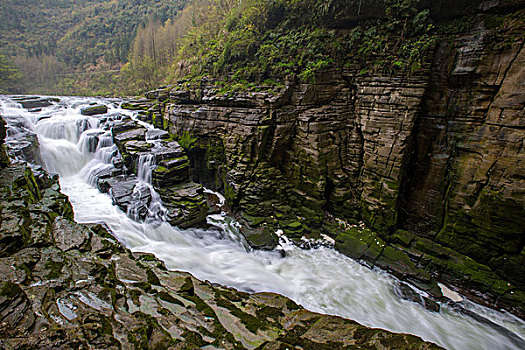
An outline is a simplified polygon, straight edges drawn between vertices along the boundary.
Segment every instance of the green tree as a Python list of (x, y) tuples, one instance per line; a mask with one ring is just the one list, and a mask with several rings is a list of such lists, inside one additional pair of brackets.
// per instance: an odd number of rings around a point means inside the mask
[(20, 91), (19, 86), (22, 75), (18, 69), (14, 64), (7, 56), (0, 54), (0, 93), (17, 93)]

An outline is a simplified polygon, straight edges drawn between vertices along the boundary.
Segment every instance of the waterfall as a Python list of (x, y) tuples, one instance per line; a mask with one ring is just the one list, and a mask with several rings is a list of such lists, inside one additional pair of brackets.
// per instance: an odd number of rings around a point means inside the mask
[(140, 155), (137, 165), (137, 176), (139, 180), (148, 184), (151, 184), (152, 178), (152, 171), (155, 166), (156, 159), (154, 154), (148, 154), (144, 155)]
[[(367, 268), (328, 247), (304, 250), (282, 239), (277, 251), (258, 251), (249, 249), (235, 220), (225, 215), (212, 215), (207, 219), (212, 228), (180, 230), (163, 221), (164, 212), (158, 195), (151, 186), (151, 172), (156, 162), (154, 155), (142, 155), (137, 160), (137, 183), (133, 189), (132, 200), (138, 205), (124, 213), (112, 204), (112, 199), (97, 189), (98, 179), (115, 170), (122, 160), (112, 140), (111, 131), (104, 126), (104, 120), (110, 120), (120, 114), (135, 118), (135, 112), (122, 110), (108, 100), (70, 97), (61, 97), (61, 103), (32, 113), (21, 108), (6, 97), (0, 97), (0, 114), (8, 121), (9, 135), (7, 142), (17, 143), (16, 133), (35, 132), (40, 142), (43, 162), (48, 171), (59, 173), (62, 191), (69, 196), (74, 208), (76, 220), (83, 223), (103, 222), (119, 240), (133, 251), (151, 252), (164, 261), (169, 269), (188, 271), (200, 279), (231, 286), (247, 292), (276, 292), (287, 296), (310, 310), (338, 315), (355, 320), (367, 326), (414, 334), (449, 349), (510, 349), (525, 348), (525, 322), (507, 313), (488, 309), (465, 300), (460, 304), (478, 317), (471, 317), (443, 303), (440, 312), (431, 312), (418, 304), (401, 299), (393, 292), (399, 281), (382, 271)], [(107, 104), (109, 108), (107, 115), (88, 117), (80, 115), (80, 108), (92, 102)]]
[(127, 213), (129, 217), (136, 221), (141, 221), (143, 217), (148, 224), (153, 224), (157, 225), (161, 222), (166, 221), (167, 210), (162, 206), (162, 202), (160, 196), (155, 190), (151, 184), (152, 180), (152, 172), (156, 165), (156, 158), (154, 154), (144, 154), (139, 156), (137, 164), (137, 178), (139, 181), (134, 187), (130, 203), (127, 210)]

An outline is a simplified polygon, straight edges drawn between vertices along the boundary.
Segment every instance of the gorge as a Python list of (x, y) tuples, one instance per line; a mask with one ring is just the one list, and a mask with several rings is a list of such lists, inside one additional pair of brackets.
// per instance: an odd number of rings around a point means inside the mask
[[(113, 173), (132, 153), (141, 147), (143, 153), (146, 142), (140, 143), (135, 135), (156, 134), (152, 131), (137, 132), (148, 126), (134, 120), (140, 114), (119, 109), (116, 101), (60, 97), (59, 102), (51, 101), (50, 106), (30, 112), (19, 107), (15, 101), (2, 99), (1, 115), (8, 121), (7, 147), (13, 154), (42, 163), (48, 169), (60, 175), (60, 188), (70, 198), (76, 221), (89, 224), (102, 223), (126, 246), (133, 250), (143, 270), (131, 266), (134, 258), (114, 257), (108, 261), (117, 259), (115, 283), (116, 296), (110, 297), (93, 285), (64, 290), (56, 289), (56, 303), (47, 301), (47, 313), (58, 325), (71, 329), (86, 307), (98, 310), (109, 310), (114, 302), (117, 314), (128, 313), (130, 317), (138, 317), (134, 310), (151, 315), (164, 325), (168, 316), (179, 315), (169, 303), (179, 304), (163, 294), (160, 288), (177, 289), (189, 276), (179, 272), (176, 282), (155, 266), (155, 260), (137, 252), (152, 252), (170, 269), (187, 271), (200, 279), (231, 286), (249, 292), (276, 292), (287, 296), (310, 310), (352, 318), (368, 326), (385, 328), (393, 331), (413, 333), (447, 348), (474, 348), (481, 345), (504, 349), (523, 346), (524, 324), (520, 319), (493, 311), (467, 301), (458, 303), (439, 301), (438, 312), (428, 310), (422, 305), (406, 300), (407, 289), (411, 291), (413, 300), (427, 298), (428, 294), (422, 291), (417, 292), (383, 272), (362, 266), (327, 247), (319, 246), (313, 249), (300, 249), (282, 236), (276, 251), (251, 250), (233, 219), (219, 213), (207, 216), (211, 228), (179, 230), (166, 223), (147, 219), (147, 213), (136, 223), (113, 203), (121, 206), (124, 201), (116, 194), (121, 187), (114, 184), (111, 196), (101, 193), (109, 179), (121, 176)], [(91, 244), (85, 245), (86, 228), (70, 227), (59, 216), (53, 225), (57, 244), (68, 253), (74, 246), (88, 256), (95, 247), (95, 235), (91, 234)], [(251, 348), (268, 346), (272, 336), (266, 334), (260, 341), (261, 332), (240, 331), (229, 323), (209, 299), (204, 298), (240, 346)], [(76, 285), (74, 275), (82, 276), (81, 270), (74, 273), (64, 266), (76, 265), (72, 256), (65, 261), (52, 255), (51, 261), (57, 261), (56, 279), (62, 283)], [(54, 281), (34, 276), (40, 274), (37, 263), (34, 275), (28, 275), (29, 286), (19, 285), (24, 289), (36, 289)], [(102, 337), (114, 337), (125, 346), (126, 342), (116, 336), (125, 324), (120, 317), (108, 319), (113, 329)], [(349, 333), (331, 323), (327, 327), (333, 332), (332, 341), (342, 342)], [(82, 115), (94, 103), (110, 107), (106, 113), (89, 116)], [(216, 288), (191, 279), (195, 289), (202, 288), (197, 296), (210, 295), (206, 288)], [(137, 293), (137, 288), (142, 289), (136, 299), (123, 309), (124, 295)], [(316, 335), (312, 335), (313, 348), (334, 348), (327, 340), (317, 343)], [(40, 155), (31, 156), (30, 150), (19, 151), (29, 144), (31, 148), (40, 144)], [(216, 336), (207, 339), (205, 330), (197, 330), (205, 343), (216, 341)], [(52, 182), (35, 170), (36, 183)], [(29, 245), (46, 246), (45, 234)], [(157, 313), (155, 305), (167, 306), (171, 313)], [(115, 243), (102, 243), (117, 252), (123, 250)], [(63, 273), (74, 278), (72, 282), (65, 282), (59, 277)], [(32, 131), (38, 135), (38, 141), (27, 142)], [(122, 161), (113, 140), (121, 143)], [(305, 344), (300, 341), (281, 339), (282, 343)], [(139, 155), (131, 164), (146, 164)], [(129, 178), (145, 170), (136, 169), (127, 174)], [(98, 226), (87, 226), (94, 232), (105, 230)], [(178, 145), (172, 145), (176, 156), (181, 156)], [(152, 142), (176, 142), (154, 137)], [(190, 206), (192, 212), (201, 212), (200, 206)], [(385, 346), (392, 347), (395, 341), (386, 339)], [(150, 178), (155, 183), (154, 172), (151, 177), (142, 175), (142, 180)], [(267, 301), (253, 301), (262, 308)], [(98, 248), (98, 260), (106, 254)], [(189, 332), (181, 337), (189, 344)], [(148, 202), (150, 212), (154, 212), (151, 198)], [(119, 132), (128, 134), (129, 138), (119, 137)], [(168, 204), (165, 211), (177, 211)], [(43, 200), (49, 196), (49, 190), (45, 190)], [(4, 218), (1, 223), (4, 233), (6, 227)], [(151, 271), (162, 281), (157, 283)], [(148, 281), (145, 285), (138, 282), (144, 278)], [(248, 298), (260, 298), (257, 293)], [(177, 333), (169, 329), (172, 338)], [(426, 299), (430, 309), (431, 299)]]
[[(56, 21), (69, 30), (57, 45), (49, 38), (48, 49), (84, 58), (74, 69), (78, 78), (53, 68), (54, 80), (41, 80), (24, 95), (0, 95), (0, 348), (219, 349), (344, 349), (348, 348), (405, 349), (525, 349), (525, 8), (519, 0), (302, 0), (84, 1), (83, 13), (74, 13), (75, 2), (67, 0)], [(0, 52), (0, 93), (17, 94), (33, 80), (26, 76), (23, 85), (6, 52)], [(19, 40), (2, 40), (13, 48), (31, 48), (22, 38), (38, 42), (30, 33), (42, 25), (55, 35), (63, 35), (41, 18), (27, 34), (24, 25), (16, 26)], [(107, 66), (106, 57), (122, 70), (113, 69), (95, 85), (75, 80)], [(140, 88), (139, 96), (118, 98), (53, 96), (102, 91), (125, 94)], [(7, 19), (24, 7), (13, 1), (1, 6)], [(83, 16), (98, 30), (68, 25)], [(47, 3), (24, 14), (24, 20), (49, 9)], [(71, 32), (90, 38), (76, 45), (77, 36)], [(9, 21), (5, 21), (2, 31), (10, 34)]]

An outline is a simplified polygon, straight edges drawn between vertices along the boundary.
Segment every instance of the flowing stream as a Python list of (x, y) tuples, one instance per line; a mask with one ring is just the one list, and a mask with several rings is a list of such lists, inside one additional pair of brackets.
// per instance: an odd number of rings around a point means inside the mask
[[(70, 97), (60, 97), (60, 101), (39, 111), (29, 112), (5, 96), (0, 98), (0, 113), (8, 122), (8, 143), (17, 144), (19, 134), (28, 131), (36, 134), (40, 143), (42, 159), (46, 170), (59, 174), (62, 191), (69, 196), (74, 208), (75, 218), (80, 223), (104, 222), (121, 242), (134, 251), (151, 252), (164, 261), (168, 268), (190, 272), (198, 278), (252, 292), (267, 291), (283, 294), (312, 311), (343, 316), (368, 326), (414, 334), (449, 349), (512, 349), (525, 348), (525, 322), (507, 313), (498, 312), (467, 301), (461, 302), (464, 308), (481, 317), (470, 317), (446, 305), (441, 305), (441, 312), (431, 312), (418, 304), (400, 299), (393, 291), (397, 280), (384, 272), (367, 268), (328, 247), (304, 250), (282, 240), (280, 249), (286, 252), (284, 257), (280, 252), (256, 251), (248, 249), (234, 220), (224, 215), (210, 215), (207, 221), (216, 228), (179, 230), (166, 223), (137, 222), (116, 207), (108, 195), (100, 193), (94, 185), (93, 174), (108, 167), (118, 152), (113, 144), (110, 130), (105, 130), (101, 121), (119, 114), (134, 117), (134, 112), (119, 109), (117, 100)], [(139, 179), (143, 182), (142, 190), (150, 190), (151, 168), (156, 160), (152, 157), (141, 160)], [(79, 110), (93, 101), (106, 104), (110, 110), (103, 116), (82, 116)], [(157, 217), (162, 210), (161, 202), (154, 201), (155, 208), (150, 208)]]

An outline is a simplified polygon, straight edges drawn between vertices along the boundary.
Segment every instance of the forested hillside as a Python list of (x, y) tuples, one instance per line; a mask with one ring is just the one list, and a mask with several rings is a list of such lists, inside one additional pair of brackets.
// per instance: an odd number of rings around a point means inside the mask
[(18, 66), (24, 78), (16, 88), (9, 87), (2, 81), (2, 89), (17, 92), (80, 94), (107, 94), (124, 92), (116, 77), (122, 64), (126, 63), (131, 45), (137, 29), (145, 26), (147, 22), (164, 23), (168, 20), (175, 17), (185, 4), (185, 0), (170, 1), (162, 0), (52, 0), (1, 0), (0, 5), (0, 53), (5, 55)]

